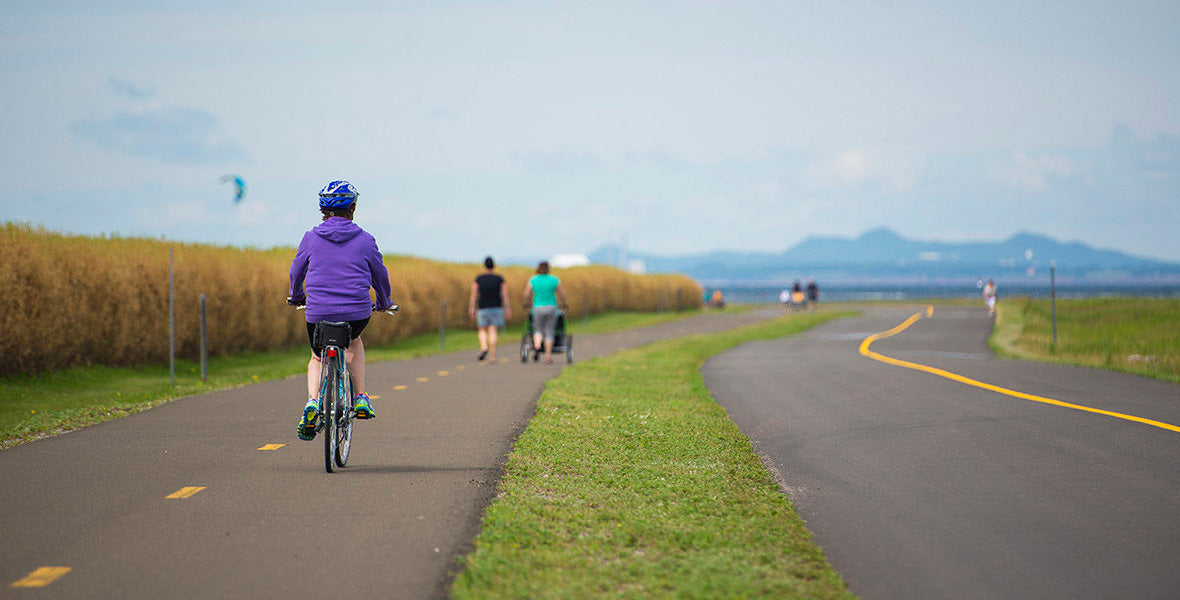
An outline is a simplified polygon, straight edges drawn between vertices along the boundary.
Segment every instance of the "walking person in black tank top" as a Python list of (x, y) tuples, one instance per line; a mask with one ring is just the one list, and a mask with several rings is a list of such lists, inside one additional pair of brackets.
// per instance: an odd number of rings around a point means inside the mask
[(511, 319), (511, 311), (506, 283), (503, 277), (494, 272), (494, 260), (489, 256), (483, 261), (487, 271), (477, 276), (473, 283), (469, 303), (469, 316), (476, 321), (478, 328), (478, 337), (481, 350), (477, 358), (482, 361), (486, 358), (490, 364), (496, 363), (496, 351), (498, 340), (498, 329), (504, 327), (507, 320)]

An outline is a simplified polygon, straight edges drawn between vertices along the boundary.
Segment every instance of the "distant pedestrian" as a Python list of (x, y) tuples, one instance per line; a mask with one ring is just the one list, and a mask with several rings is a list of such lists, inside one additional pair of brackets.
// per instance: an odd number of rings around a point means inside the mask
[(791, 298), (791, 294), (788, 288), (784, 287), (779, 294), (778, 299), (781, 309), (785, 311), (789, 309), (790, 305)]
[(476, 277), (472, 285), (469, 303), (469, 317), (476, 320), (480, 350), (477, 360), (482, 361), (486, 358), (490, 364), (496, 363), (496, 351), (498, 343), (498, 329), (506, 326), (506, 321), (511, 318), (511, 311), (506, 283), (503, 277), (494, 272), (495, 265), (492, 256), (487, 256), (484, 262), (485, 272)]
[(724, 308), (726, 303), (724, 296), (721, 290), (718, 289), (713, 291), (709, 301), (709, 306), (713, 308), (720, 309)]
[(809, 277), (806, 290), (809, 308), (814, 311), (817, 308), (819, 295), (818, 287), (813, 277)]
[(982, 294), (987, 308), (987, 314), (990, 318), (995, 316), (995, 307), (998, 296), (996, 286), (993, 280), (989, 279), (988, 283), (983, 288)]
[(534, 362), (543, 350), (545, 364), (553, 362), (551, 356), (555, 340), (559, 307), (566, 306), (566, 295), (559, 279), (549, 274), (550, 266), (546, 260), (538, 264), (537, 274), (530, 278), (524, 292), (526, 302), (531, 302), (534, 331)]
[(803, 308), (806, 301), (806, 297), (802, 288), (800, 281), (796, 280), (793, 285), (791, 297), (792, 308), (797, 309)]

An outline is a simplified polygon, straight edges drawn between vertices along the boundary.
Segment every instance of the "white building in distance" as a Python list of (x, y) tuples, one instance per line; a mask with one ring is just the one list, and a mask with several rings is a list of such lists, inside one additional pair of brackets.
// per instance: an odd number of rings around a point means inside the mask
[(554, 268), (564, 268), (580, 266), (587, 266), (591, 264), (589, 257), (584, 254), (565, 253), (567, 254), (555, 254), (549, 260), (550, 266)]

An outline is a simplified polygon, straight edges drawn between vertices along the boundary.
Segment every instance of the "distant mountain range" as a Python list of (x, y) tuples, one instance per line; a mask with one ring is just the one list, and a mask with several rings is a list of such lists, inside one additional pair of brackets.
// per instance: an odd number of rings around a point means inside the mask
[(603, 246), (588, 255), (593, 263), (627, 267), (639, 260), (648, 273), (671, 272), (685, 273), (705, 283), (784, 283), (812, 276), (829, 280), (923, 280), (980, 278), (1013, 279), (1048, 275), (1050, 261), (1055, 261), (1058, 276), (1076, 280), (1180, 278), (1180, 264), (1133, 256), (1119, 251), (1094, 248), (1078, 242), (1062, 243), (1043, 235), (1023, 232), (1002, 241), (957, 243), (907, 239), (888, 229), (871, 230), (854, 239), (834, 237), (811, 237), (782, 253), (744, 253), (723, 251), (674, 257), (622, 252), (618, 246)]

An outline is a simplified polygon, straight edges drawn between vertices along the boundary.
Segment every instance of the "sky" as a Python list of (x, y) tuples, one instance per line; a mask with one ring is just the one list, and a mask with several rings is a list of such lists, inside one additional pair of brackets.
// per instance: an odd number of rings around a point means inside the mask
[[(885, 226), (909, 238), (949, 241), (1000, 240), (1023, 230), (1180, 263), (1180, 2), (847, 2), (318, 2), (0, 2), (0, 176), (0, 221), (25, 222), (61, 232), (151, 237), (253, 247), (294, 246), (319, 217), (315, 194), (329, 180), (349, 179), (360, 191), (356, 221), (375, 236), (383, 252), (461, 261), (581, 253), (621, 240), (634, 252), (673, 255), (723, 250), (782, 252), (811, 236), (848, 236)], [(239, 174), (248, 185), (246, 199), (236, 205), (223, 175)]]

